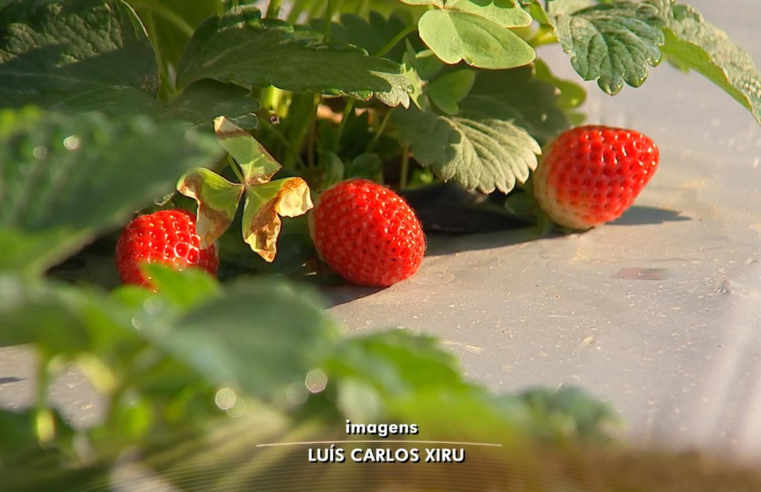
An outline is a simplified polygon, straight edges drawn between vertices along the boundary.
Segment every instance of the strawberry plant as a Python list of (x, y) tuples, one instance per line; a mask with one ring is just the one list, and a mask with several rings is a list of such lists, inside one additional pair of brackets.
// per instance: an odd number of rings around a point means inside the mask
[[(616, 419), (609, 408), (576, 388), (496, 396), (464, 378), (455, 360), (432, 339), (397, 330), (347, 338), (322, 308), (315, 286), (334, 281), (329, 268), (354, 283), (386, 286), (413, 275), (423, 259), (424, 232), (451, 227), (422, 212), (453, 182), (483, 208), (504, 218), (581, 230), (614, 219), (629, 207), (658, 165), (657, 135), (641, 136), (634, 130), (581, 127), (586, 93), (579, 81), (593, 81), (609, 95), (641, 86), (662, 62), (705, 76), (761, 120), (761, 77), (749, 55), (691, 6), (670, 0), (323, 0), (264, 1), (170, 0), (0, 0), (0, 347), (32, 346), (37, 370), (34, 402), (20, 411), (0, 410), (0, 465), (5, 490), (98, 487), (133, 465), (180, 488), (227, 487), (238, 477), (265, 485), (296, 452), (278, 454), (255, 446), (266, 441), (332, 438), (345, 420), (418, 422), (429, 438), (507, 442), (499, 456), (512, 472), (479, 477), (478, 490), (497, 483), (545, 483), (633, 490), (669, 459), (633, 458), (643, 472), (625, 476), (602, 456), (622, 456), (606, 427)], [(49, 395), (50, 384), (71, 364), (86, 377), (104, 403), (98, 423), (79, 427)], [(559, 44), (580, 79), (559, 79), (540, 55), (547, 44)], [(723, 471), (685, 468), (711, 491)], [(524, 459), (553, 464), (539, 474), (510, 467)], [(76, 269), (79, 260), (106, 256), (108, 267)], [(664, 491), (682, 486), (684, 474), (662, 476)], [(149, 282), (155, 293), (134, 285), (118, 286), (115, 253), (126, 284)], [(253, 458), (254, 467), (225, 468), (237, 455)], [(756, 477), (743, 475), (735, 490), (759, 488)], [(163, 233), (156, 217), (181, 216)], [(194, 472), (206, 474), (201, 486), (183, 480)], [(566, 469), (595, 470), (567, 476)]]

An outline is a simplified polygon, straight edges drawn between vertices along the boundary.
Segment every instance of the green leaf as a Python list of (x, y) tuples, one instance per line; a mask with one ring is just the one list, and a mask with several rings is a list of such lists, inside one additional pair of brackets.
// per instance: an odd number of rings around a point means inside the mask
[[(470, 92), (474, 96), (486, 96), (509, 106), (516, 112), (511, 122), (524, 129), (541, 143), (546, 143), (570, 127), (569, 120), (562, 108), (563, 92), (558, 93), (559, 87), (540, 78), (539, 73), (548, 74), (543, 67), (543, 62), (538, 59), (533, 66), (503, 71), (480, 71)], [(580, 97), (577, 92), (573, 97)], [(504, 90), (507, 86), (511, 90)]]
[(484, 17), (461, 11), (435, 9), (427, 11), (420, 19), (418, 24), (420, 37), (433, 52), (445, 63), (454, 64), (464, 60), (467, 64), (478, 68), (497, 69), (512, 68), (528, 64), (535, 59), (536, 55), (532, 47), (517, 35)]
[(205, 249), (210, 247), (228, 228), (235, 217), (241, 197), (245, 189), (243, 184), (231, 183), (221, 176), (205, 168), (196, 168), (185, 174), (177, 184), (177, 191), (186, 196), (195, 200), (198, 204), (196, 224), (197, 233), (200, 237), (200, 248)]
[(252, 395), (268, 396), (297, 379), (301, 379), (319, 363), (337, 330), (311, 292), (272, 278), (264, 278), (234, 285), (224, 291), (224, 295), (202, 304), (187, 313), (170, 330), (148, 330), (148, 335), (179, 359), (187, 362), (212, 382), (222, 385), (228, 385)]
[(320, 42), (318, 34), (294, 30), (290, 25), (260, 19), (260, 12), (252, 6), (233, 8), (221, 17), (210, 18), (200, 26), (188, 44), (178, 70), (178, 85), (183, 87), (199, 79), (208, 78), (250, 87), (266, 87), (272, 85), (281, 89), (299, 92), (310, 91), (334, 95), (345, 94), (361, 99), (369, 99), (374, 93), (388, 104), (408, 106), (407, 83), (398, 64), (385, 59), (369, 57), (364, 50), (346, 45), (331, 45)]
[(516, 6), (513, 0), (450, 0), (446, 2), (445, 8), (458, 11), (471, 13), (479, 16), (496, 23), (502, 27), (508, 28), (525, 27), (531, 23), (532, 17), (522, 9)]
[(346, 164), (345, 173), (346, 178), (361, 178), (376, 181), (380, 181), (382, 178), (383, 162), (377, 153), (363, 153), (358, 156)]
[[(416, 67), (416, 54), (407, 40), (407, 51), (403, 56), (403, 61), (402, 66), (404, 75), (408, 80), (411, 89), (409, 95), (412, 102), (419, 109), (426, 109), (427, 105), (424, 95), (424, 82)], [(432, 58), (438, 60), (433, 55)]]
[(0, 11), (0, 106), (16, 107), (31, 104), (60, 109), (93, 110), (91, 99), (112, 99), (112, 111), (134, 111), (145, 106), (150, 106), (158, 89), (159, 80), (153, 50), (141, 23), (132, 9), (121, 0), (97, 1), (87, 0), (36, 2), (17, 0)]
[[(170, 183), (186, 170), (206, 164), (219, 157), (220, 150), (212, 138), (178, 124), (158, 124), (147, 118), (137, 116), (109, 119), (97, 114), (69, 115), (43, 114), (33, 110), (18, 112), (7, 110), (0, 112), (0, 232), (15, 246), (13, 250), (23, 259), (22, 265), (2, 264), (16, 270), (25, 265), (38, 272), (75, 251), (102, 230), (112, 226), (152, 199), (171, 189)], [(50, 241), (45, 248), (41, 238), (65, 237), (64, 241)], [(20, 250), (18, 243), (33, 247), (36, 252)]]
[[(617, 94), (624, 88), (624, 82), (634, 87), (640, 87), (647, 78), (649, 72), (648, 65), (655, 66), (661, 62), (660, 45), (664, 43), (664, 35), (661, 29), (665, 23), (664, 19), (653, 5), (623, 0), (618, 0), (586, 8), (572, 13), (552, 10), (550, 12), (556, 35), (564, 51), (570, 55), (573, 68), (586, 80), (597, 80), (601, 89), (610, 94)], [(556, 2), (561, 5), (565, 2)]]
[(175, 73), (184, 47), (198, 25), (208, 17), (222, 13), (223, 3), (217, 0), (127, 0), (134, 9), (142, 21), (153, 45), (159, 64), (162, 68), (162, 84), (166, 86), (164, 93), (171, 94), (174, 83), (173, 77), (169, 74)]
[(250, 90), (231, 84), (227, 84), (208, 79), (204, 79), (190, 85), (166, 106), (159, 102), (159, 106), (154, 113), (162, 119), (178, 119), (201, 125), (211, 126), (214, 119), (221, 116), (227, 117), (230, 122), (246, 129), (251, 129), (257, 127), (257, 119), (254, 113), (260, 106), (258, 101), (251, 96)]
[(157, 286), (161, 299), (170, 301), (173, 306), (183, 309), (189, 309), (209, 299), (219, 296), (221, 289), (216, 279), (205, 271), (191, 268), (179, 271), (160, 263), (145, 264), (143, 268), (153, 285)]
[(243, 211), (243, 240), (250, 245), (252, 250), (261, 256), (265, 261), (270, 262), (274, 261), (277, 251), (277, 240), (281, 227), (281, 221), (280, 216), (295, 217), (304, 214), (313, 207), (309, 187), (303, 179), (297, 177), (293, 177), (254, 186), (246, 187), (246, 199)]
[(336, 153), (328, 150), (323, 157), (323, 165), (325, 169), (325, 175), (321, 184), (321, 189), (326, 190), (344, 179), (344, 163)]
[(247, 132), (223, 117), (215, 119), (215, 130), (218, 142), (235, 160), (243, 171), (244, 185), (267, 183), (282, 167), (257, 140)]
[(465, 69), (461, 69), (437, 78), (430, 82), (425, 89), (434, 104), (445, 113), (449, 115), (457, 115), (459, 108), (458, 103), (468, 95), (476, 79), (476, 74), (473, 70)]
[[(542, 60), (538, 59), (534, 62), (535, 75), (536, 79), (546, 82), (554, 86), (559, 93), (557, 99), (557, 106), (564, 109), (570, 126), (578, 126), (584, 123), (586, 119), (586, 115), (576, 110), (586, 101), (587, 95), (586, 90), (580, 85), (571, 81), (558, 78), (550, 71), (548, 66)], [(548, 118), (546, 123), (551, 123)]]
[(454, 180), (466, 189), (478, 189), (485, 193), (491, 193), (496, 189), (507, 194), (517, 183), (524, 183), (537, 164), (537, 154), (542, 153), (539, 144), (524, 130), (512, 122), (520, 116), (513, 107), (493, 98), (484, 96), (471, 96), (462, 102), (457, 117), (442, 116), (430, 111), (422, 112), (414, 108), (394, 113), (393, 121), (399, 127), (402, 140), (411, 146), (416, 160), (424, 166), (431, 166), (438, 177), (445, 181)]
[(726, 33), (704, 20), (700, 13), (691, 6), (673, 3), (666, 0), (652, 1), (658, 5), (662, 13), (667, 16), (668, 22), (665, 28), (665, 42), (661, 48), (664, 55), (681, 66), (693, 69), (700, 73), (719, 86), (750, 111), (758, 122), (761, 123), (761, 76), (751, 56), (744, 50), (731, 41)]
[[(367, 19), (355, 14), (342, 14), (338, 22), (333, 22), (331, 26), (330, 38), (332, 42), (357, 46), (363, 49), (369, 54), (374, 55), (378, 53), (400, 33), (409, 27), (408, 20), (397, 13), (386, 18), (376, 11), (370, 11)], [(398, 43), (394, 48), (383, 56), (391, 60), (400, 61), (404, 52), (404, 43)], [(322, 32), (324, 23), (323, 19), (313, 19), (309, 25), (315, 32)], [(415, 35), (411, 32), (410, 37)]]
[(213, 118), (222, 115), (232, 118), (248, 127), (257, 126), (252, 112), (259, 106), (242, 87), (210, 81), (201, 81), (191, 86), (167, 105), (156, 98), (159, 83), (154, 51), (139, 19), (128, 5), (119, 0), (75, 0), (71, 2), (51, 1), (38, 5), (34, 2), (16, 1), (0, 12), (0, 106), (19, 107), (31, 104), (50, 109), (67, 112), (97, 111), (116, 116), (127, 114), (143, 113), (158, 119), (180, 119), (198, 124), (209, 124)]

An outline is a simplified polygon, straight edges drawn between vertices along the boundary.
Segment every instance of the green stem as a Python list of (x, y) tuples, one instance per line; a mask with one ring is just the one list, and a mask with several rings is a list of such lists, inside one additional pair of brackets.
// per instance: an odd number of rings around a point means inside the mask
[(146, 22), (146, 25), (149, 36), (153, 46), (157, 64), (159, 68), (159, 91), (158, 89), (159, 98), (164, 101), (169, 101), (175, 92), (174, 85), (170, 79), (169, 71), (161, 52), (158, 48), (158, 34), (156, 30), (153, 11), (147, 13), (150, 22)]
[(298, 166), (302, 169), (306, 169), (306, 164), (301, 157), (299, 153), (291, 144), (279, 130), (273, 125), (268, 125), (273, 134), (280, 143), (284, 146), (285, 150), (289, 152), (296, 161)]
[(552, 28), (547, 28), (541, 27), (536, 33), (534, 37), (527, 41), (532, 47), (536, 48), (545, 45), (553, 44), (558, 42), (556, 37)]
[(309, 128), (307, 138), (307, 165), (310, 170), (315, 167), (315, 146), (317, 114), (317, 110), (320, 100), (320, 95), (315, 93), (313, 105), (313, 110), (311, 114)]
[(335, 2), (337, 0), (328, 0), (327, 9), (325, 16), (324, 29), (324, 41), (327, 42), (329, 41), (331, 26), (332, 17), (336, 7)]
[(237, 165), (234, 161), (232, 157), (233, 156), (228, 155), (227, 160), (228, 165), (229, 165), (239, 181), (239, 183), (244, 184), (245, 180), (239, 169)]
[(390, 108), (386, 113), (383, 118), (378, 129), (372, 139), (369, 143), (367, 147), (367, 152), (371, 151), (377, 143), (383, 134), (392, 114), (394, 110)]
[(341, 136), (345, 128), (350, 115), (353, 111), (355, 99), (348, 99), (345, 107), (343, 111), (342, 118), (338, 128), (335, 140), (335, 148), (337, 152), (339, 145)]
[(277, 19), (282, 5), (282, 0), (270, 0), (266, 13), (266, 18), (271, 19)]
[(384, 55), (392, 49), (403, 39), (409, 34), (417, 29), (417, 25), (412, 24), (399, 33), (390, 41), (378, 52), (373, 56), (380, 57)]
[(356, 6), (355, 13), (356, 15), (363, 16), (366, 11), (368, 8), (369, 4), (369, 0), (361, 0), (361, 1), (357, 3), (357, 8)]
[(142, 10), (151, 11), (164, 18), (180, 30), (189, 37), (193, 35), (194, 31), (193, 27), (182, 18), (166, 7), (158, 3), (153, 3), (131, 2), (131, 6), (136, 10)]
[(288, 23), (293, 24), (297, 23), (301, 13), (305, 10), (305, 6), (308, 0), (295, 0), (293, 3), (286, 20)]
[(400, 174), (400, 190), (406, 189), (407, 185), (407, 177), (409, 170), (409, 148), (406, 144), (402, 149), (402, 156)]

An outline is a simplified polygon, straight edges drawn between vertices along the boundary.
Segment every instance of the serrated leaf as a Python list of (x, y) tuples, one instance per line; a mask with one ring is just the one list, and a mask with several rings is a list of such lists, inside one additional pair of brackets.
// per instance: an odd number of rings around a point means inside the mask
[(516, 5), (513, 0), (450, 0), (446, 2), (445, 8), (453, 10), (471, 13), (492, 21), (505, 28), (526, 27), (531, 23), (532, 19), (530, 15)]
[(250, 127), (257, 125), (252, 113), (259, 104), (249, 96), (249, 91), (233, 85), (207, 81), (194, 84), (167, 105), (156, 98), (159, 83), (154, 51), (139, 19), (127, 4), (119, 0), (75, 0), (70, 2), (52, 1), (37, 5), (33, 2), (15, 1), (0, 13), (0, 106), (19, 107), (31, 104), (58, 111), (69, 112), (97, 111), (116, 116), (127, 114), (143, 113), (157, 119), (180, 119), (198, 124), (209, 124), (214, 117), (225, 115)]
[(422, 79), (416, 68), (415, 58), (415, 54), (408, 42), (407, 44), (408, 50), (403, 56), (403, 61), (402, 66), (404, 75), (407, 79), (410, 85), (411, 89), (409, 96), (414, 105), (419, 109), (426, 109), (426, 102), (424, 96), (424, 84)]
[(459, 107), (457, 103), (467, 96), (475, 82), (476, 74), (473, 70), (465, 69), (461, 69), (447, 74), (441, 77), (436, 78), (427, 85), (426, 92), (434, 104), (445, 113), (449, 115), (455, 115), (459, 112)]
[(266, 183), (280, 170), (281, 166), (257, 140), (247, 132), (223, 117), (218, 117), (214, 122), (217, 139), (221, 146), (229, 153), (242, 169), (245, 186)]
[(700, 13), (691, 6), (673, 3), (666, 0), (659, 0), (652, 2), (658, 5), (662, 13), (668, 16), (668, 23), (664, 30), (666, 40), (660, 50), (671, 60), (675, 61), (681, 66), (696, 70), (723, 89), (750, 111), (761, 125), (761, 76), (751, 56), (744, 50), (731, 41), (726, 33), (704, 20)]
[(504, 69), (526, 65), (535, 59), (536, 55), (532, 47), (514, 33), (487, 19), (467, 12), (434, 9), (427, 11), (420, 19), (418, 24), (420, 37), (433, 52), (443, 61), (448, 64), (456, 64), (463, 60), (469, 65), (480, 68), (495, 69)]
[[(14, 107), (32, 104), (48, 107), (77, 108), (82, 105), (88, 110), (92, 108), (87, 100), (92, 94), (101, 99), (105, 90), (113, 97), (118, 90), (123, 93), (123, 100), (133, 105), (150, 105), (158, 89), (158, 72), (152, 47), (140, 21), (132, 9), (120, 0), (96, 2), (89, 0), (48, 2), (40, 5), (25, 1), (15, 1), (0, 11), (0, 106)], [(126, 111), (133, 110), (125, 104)]]
[(309, 187), (303, 179), (297, 177), (293, 177), (254, 186), (246, 187), (246, 200), (243, 212), (243, 240), (250, 245), (251, 249), (268, 262), (274, 261), (277, 251), (277, 240), (281, 227), (281, 221), (280, 216), (291, 217), (302, 215), (313, 207)]
[(177, 77), (178, 86), (183, 87), (199, 79), (208, 78), (250, 87), (266, 87), (272, 85), (281, 89), (298, 92), (310, 91), (333, 95), (346, 94), (359, 99), (369, 99), (374, 93), (390, 105), (408, 105), (407, 84), (399, 65), (389, 60), (369, 57), (365, 51), (351, 46), (326, 44), (315, 39), (320, 35), (303, 31), (296, 31), (290, 26), (281, 22), (261, 20), (259, 10), (249, 6), (233, 8), (221, 17), (210, 18), (201, 25), (189, 42), (181, 61)]
[[(659, 47), (665, 40), (661, 29), (665, 21), (656, 8), (650, 4), (619, 0), (593, 6), (571, 13), (550, 11), (556, 35), (564, 51), (570, 55), (573, 67), (586, 81), (597, 80), (601, 89), (610, 94), (617, 94), (624, 88), (624, 82), (634, 87), (640, 87), (645, 81), (649, 73), (648, 66), (655, 66), (660, 63), (661, 57)], [(565, 2), (556, 2), (561, 5)]]
[(181, 178), (177, 185), (177, 191), (186, 196), (195, 200), (198, 204), (196, 224), (197, 233), (200, 237), (200, 249), (208, 248), (228, 229), (234, 218), (242, 195), (245, 189), (244, 184), (231, 183), (221, 176), (205, 168), (198, 168), (190, 171)]
[(411, 146), (416, 160), (424, 166), (430, 165), (439, 178), (445, 181), (454, 180), (467, 189), (478, 189), (485, 193), (491, 193), (496, 189), (507, 194), (517, 182), (524, 183), (537, 164), (537, 154), (541, 153), (541, 147), (526, 131), (515, 124), (514, 120), (522, 118), (520, 113), (502, 101), (488, 96), (472, 95), (462, 101), (458, 115), (454, 117), (441, 116), (431, 111), (422, 112), (412, 108), (406, 111), (397, 111), (392, 118), (399, 128), (401, 139)]
[[(187, 125), (158, 124), (144, 117), (128, 117), (109, 119), (97, 114), (76, 115), (44, 114), (34, 111), (17, 112), (6, 110), (0, 113), (0, 230), (14, 230), (23, 236), (11, 241), (30, 242), (40, 256), (18, 251), (24, 257), (24, 263), (37, 272), (70, 254), (83, 245), (97, 233), (121, 220), (153, 198), (170, 189), (177, 176), (193, 167), (199, 167), (219, 157), (220, 151), (213, 138), (191, 130)], [(51, 242), (46, 246), (29, 234), (60, 235), (64, 240)]]

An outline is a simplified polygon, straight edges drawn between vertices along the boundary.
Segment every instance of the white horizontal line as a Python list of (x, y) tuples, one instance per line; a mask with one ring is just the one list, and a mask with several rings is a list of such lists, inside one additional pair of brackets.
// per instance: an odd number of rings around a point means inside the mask
[(439, 444), (458, 445), (477, 446), (498, 447), (502, 447), (502, 444), (494, 443), (461, 442), (449, 441), (436, 441), (414, 440), (387, 440), (346, 440), (324, 441), (291, 442), (259, 444), (255, 447), (293, 446), (291, 445), (317, 445), (328, 444), (351, 443), (407, 443), (430, 444)]

